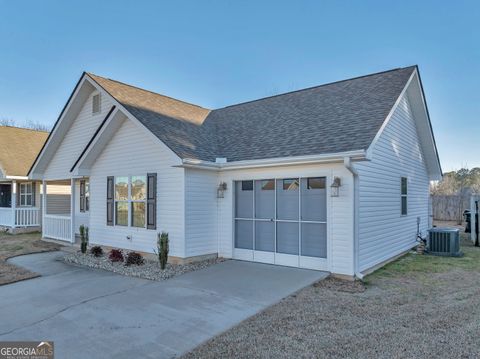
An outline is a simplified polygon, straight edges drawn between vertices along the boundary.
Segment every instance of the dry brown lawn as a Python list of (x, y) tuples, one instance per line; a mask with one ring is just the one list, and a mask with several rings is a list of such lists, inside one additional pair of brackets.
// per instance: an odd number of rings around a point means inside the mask
[(40, 276), (36, 273), (34, 273), (6, 262), (8, 258), (26, 254), (57, 250), (61, 247), (57, 244), (41, 241), (41, 233), (35, 233), (11, 235), (10, 234), (0, 233), (0, 285), (7, 284)]

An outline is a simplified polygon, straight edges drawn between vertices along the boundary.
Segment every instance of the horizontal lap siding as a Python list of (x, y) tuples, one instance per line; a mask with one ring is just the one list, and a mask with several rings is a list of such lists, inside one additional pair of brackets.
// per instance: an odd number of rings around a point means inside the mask
[[(90, 238), (93, 243), (147, 252), (152, 252), (156, 249), (157, 233), (163, 231), (168, 232), (170, 241), (170, 256), (184, 257), (184, 168), (173, 167), (182, 163), (165, 145), (153, 138), (137, 125), (127, 119), (120, 127), (96, 161), (91, 170), (90, 183)], [(149, 230), (142, 228), (111, 226), (106, 226), (106, 194), (107, 176), (145, 175), (148, 173), (157, 173), (157, 230)], [(127, 240), (127, 236), (132, 236), (132, 240)]]
[[(219, 224), (218, 228), (219, 248), (220, 255), (229, 258), (233, 256), (233, 181), (238, 180), (259, 179), (304, 177), (327, 176), (327, 216), (328, 252), (327, 257), (329, 264), (329, 270), (334, 273), (349, 275), (353, 275), (353, 186), (353, 175), (341, 164), (325, 164), (323, 165), (281, 166), (273, 168), (261, 168), (230, 171), (222, 173), (219, 180), (227, 183), (228, 188), (223, 199), (219, 199)], [(330, 197), (330, 186), (333, 176), (337, 176), (341, 178), (342, 183), (339, 197)]]
[(111, 108), (112, 102), (103, 95), (101, 99), (101, 112), (94, 115), (92, 113), (92, 95), (90, 95), (81, 110), (77, 117), (73, 122), (71, 127), (68, 131), (59, 147), (55, 153), (46, 170), (44, 175), (46, 179), (61, 179), (70, 178), (70, 170), (80, 154), (93, 135), (103, 119)]
[(186, 257), (217, 253), (218, 249), (217, 242), (217, 196), (216, 189), (219, 182), (217, 173), (212, 171), (206, 171), (186, 169), (185, 176), (185, 231)]
[[(416, 238), (416, 225), (417, 217), (421, 218), (421, 229), (424, 234), (428, 227), (428, 213), (429, 181), (426, 168), (421, 149), (413, 116), (407, 99), (403, 98), (391, 118), (373, 149), (371, 161), (356, 163), (355, 166), (359, 174), (359, 263), (361, 271), (368, 269), (414, 246)], [(408, 216), (401, 216), (400, 182), (402, 177), (408, 177)]]

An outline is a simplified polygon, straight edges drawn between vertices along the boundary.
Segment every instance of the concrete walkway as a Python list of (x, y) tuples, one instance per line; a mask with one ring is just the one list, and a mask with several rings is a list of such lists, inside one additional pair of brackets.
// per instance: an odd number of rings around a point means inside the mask
[(0, 287), (0, 341), (11, 340), (54, 340), (57, 358), (165, 358), (176, 357), (192, 349), (206, 340), (218, 334), (294, 292), (326, 276), (324, 272), (306, 270), (230, 260), (199, 271), (188, 273), (163, 282), (157, 282), (122, 276), (104, 271), (87, 269), (66, 264), (60, 261), (62, 252), (50, 252), (12, 258), (10, 262), (42, 274), (41, 277)]

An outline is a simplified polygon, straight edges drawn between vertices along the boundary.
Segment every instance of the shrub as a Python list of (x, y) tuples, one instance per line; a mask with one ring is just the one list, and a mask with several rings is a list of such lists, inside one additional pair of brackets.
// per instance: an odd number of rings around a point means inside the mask
[(88, 227), (81, 225), (79, 228), (80, 235), (81, 241), (81, 251), (84, 255), (87, 251), (88, 243), (89, 239), (88, 234)]
[(157, 253), (160, 264), (161, 269), (164, 270), (166, 266), (168, 259), (169, 246), (169, 242), (168, 233), (164, 232), (160, 233), (162, 234), (158, 234), (158, 238), (157, 243), (158, 253)]
[(124, 257), (122, 252), (118, 249), (112, 249), (109, 254), (109, 258), (111, 262), (122, 262), (124, 261)]
[(139, 253), (135, 252), (129, 252), (126, 258), (125, 263), (126, 266), (135, 265), (142, 265), (144, 264), (144, 260), (143, 256)]
[(96, 257), (100, 257), (103, 256), (103, 251), (102, 247), (98, 246), (95, 246), (91, 248), (91, 254)]

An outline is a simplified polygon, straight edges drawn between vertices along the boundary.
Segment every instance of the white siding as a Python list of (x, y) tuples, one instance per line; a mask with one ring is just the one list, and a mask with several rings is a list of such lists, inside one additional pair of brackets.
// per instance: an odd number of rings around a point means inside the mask
[(186, 169), (185, 174), (185, 233), (186, 255), (187, 257), (214, 253), (218, 253), (217, 238), (217, 197), (216, 189), (219, 182), (217, 173), (212, 171), (204, 171), (200, 170)]
[[(420, 228), (424, 234), (428, 227), (429, 180), (420, 145), (415, 123), (408, 100), (403, 97), (383, 132), (374, 146), (371, 161), (355, 163), (359, 176), (359, 269), (363, 271), (396, 255), (414, 246), (416, 238), (416, 226), (417, 216), (422, 220)], [(408, 216), (401, 216), (400, 182), (402, 177), (408, 177)]]
[[(90, 180), (90, 239), (92, 243), (147, 252), (152, 252), (156, 249), (157, 233), (163, 231), (168, 232), (170, 241), (170, 255), (184, 257), (185, 248), (184, 241), (184, 206), (185, 202), (184, 193), (184, 168), (172, 167), (181, 164), (180, 159), (158, 140), (130, 120), (125, 121), (104, 149), (91, 169)], [(106, 192), (107, 176), (143, 175), (148, 173), (157, 173), (157, 230), (149, 230), (142, 228), (137, 228), (106, 225)], [(131, 241), (126, 238), (131, 235)]]
[(225, 193), (225, 197), (219, 200), (218, 234), (219, 242), (219, 255), (228, 258), (233, 257), (233, 182), (237, 180), (258, 179), (304, 177), (327, 176), (328, 193), (330, 193), (330, 185), (334, 176), (340, 177), (342, 182), (339, 198), (327, 196), (327, 258), (329, 271), (340, 274), (353, 275), (353, 175), (341, 164), (325, 164), (323, 165), (281, 166), (273, 168), (260, 168), (230, 171), (222, 173), (219, 180), (227, 183), (228, 189)]
[(46, 168), (44, 175), (44, 179), (63, 179), (70, 178), (70, 170), (80, 154), (93, 135), (103, 119), (111, 108), (112, 102), (106, 96), (102, 96), (101, 103), (101, 112), (94, 115), (92, 113), (92, 95), (90, 95), (83, 106), (77, 117), (63, 139), (61, 144)]

